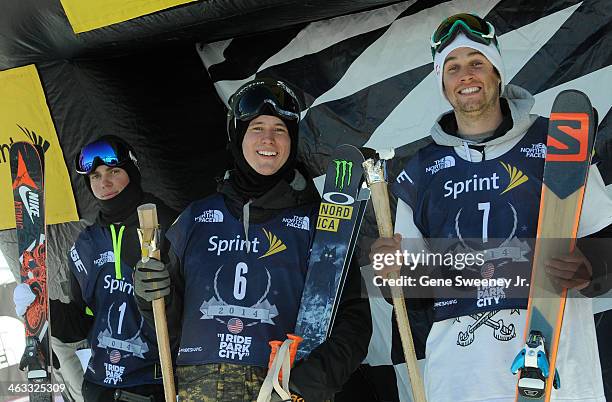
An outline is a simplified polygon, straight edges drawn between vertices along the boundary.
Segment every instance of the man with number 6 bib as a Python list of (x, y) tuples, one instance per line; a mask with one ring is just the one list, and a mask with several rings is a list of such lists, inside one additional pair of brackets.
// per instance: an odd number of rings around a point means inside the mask
[[(447, 275), (483, 279), (530, 277), (534, 242), (537, 228), (546, 144), (548, 119), (530, 113), (535, 100), (525, 89), (507, 83), (494, 25), (472, 14), (457, 14), (444, 20), (432, 35), (431, 43), (435, 74), (441, 95), (454, 109), (439, 116), (430, 133), (433, 143), (421, 149), (403, 167), (392, 188), (398, 200), (395, 238), (379, 239), (373, 244), (370, 255), (393, 253), (404, 248), (409, 252), (420, 252), (407, 244), (427, 245), (432, 252), (448, 251), (483, 252), (486, 262), (476, 269), (443, 267)], [(449, 297), (442, 285), (433, 289), (433, 324), (426, 343), (425, 385), (428, 400), (438, 402), (453, 401), (508, 402), (515, 401), (517, 378), (510, 373), (511, 362), (524, 345), (528, 288), (520, 296), (511, 289), (492, 285), (467, 287), (464, 297)], [(575, 295), (576, 290), (589, 297), (603, 293), (609, 285), (604, 279), (610, 275), (601, 249), (581, 240), (573, 253), (552, 259), (546, 267), (551, 279), (575, 292), (567, 300), (559, 350), (558, 370), (561, 375), (561, 388), (553, 391), (552, 400), (604, 402), (604, 396), (591, 301)], [(590, 170), (578, 235), (610, 237), (612, 218), (612, 200), (607, 196), (597, 167), (593, 165)], [(435, 249), (437, 244), (452, 245), (445, 249)], [(389, 266), (387, 270), (397, 270), (398, 266)]]
[[(170, 334), (181, 335), (177, 362), (178, 391), (181, 401), (256, 401), (262, 382), (266, 375), (270, 351), (269, 340), (283, 340), (294, 330), (302, 293), (320, 198), (311, 179), (297, 163), (299, 102), (292, 89), (282, 82), (269, 79), (257, 79), (244, 85), (231, 97), (228, 118), (229, 147), (236, 167), (227, 173), (216, 194), (190, 204), (166, 234), (171, 243), (169, 264), (152, 261), (138, 264), (136, 274), (136, 293), (142, 313), (150, 318), (150, 301), (159, 296), (165, 296)], [(297, 362), (291, 373), (290, 389), (294, 397), (313, 402), (331, 398), (342, 386), (366, 355), (371, 328), (368, 302), (359, 297), (360, 271), (353, 269), (349, 275), (331, 337), (304, 360)]]

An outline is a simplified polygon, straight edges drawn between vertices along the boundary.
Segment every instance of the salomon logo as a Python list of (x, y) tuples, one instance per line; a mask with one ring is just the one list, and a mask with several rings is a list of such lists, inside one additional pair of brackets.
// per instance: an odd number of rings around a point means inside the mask
[(547, 161), (570, 162), (584, 162), (589, 156), (587, 150), (589, 143), (589, 115), (585, 113), (551, 113), (549, 120), (553, 129), (549, 130), (547, 141), (548, 145)]

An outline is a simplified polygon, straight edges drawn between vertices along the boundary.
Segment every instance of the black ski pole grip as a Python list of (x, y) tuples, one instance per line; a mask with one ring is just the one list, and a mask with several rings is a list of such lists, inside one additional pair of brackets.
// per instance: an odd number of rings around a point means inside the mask
[(154, 398), (151, 396), (145, 396), (129, 392), (124, 390), (116, 389), (114, 395), (115, 401), (132, 402), (154, 402)]

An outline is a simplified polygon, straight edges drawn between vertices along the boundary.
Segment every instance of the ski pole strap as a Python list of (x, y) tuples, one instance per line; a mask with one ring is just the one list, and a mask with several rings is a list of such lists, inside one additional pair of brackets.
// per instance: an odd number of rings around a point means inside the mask
[[(258, 395), (257, 402), (271, 402), (272, 392), (276, 392), (283, 401), (291, 401), (291, 395), (289, 391), (290, 364), (290, 346), (294, 341), (290, 339), (286, 339), (281, 345), (268, 372), (266, 377), (263, 382)], [(281, 371), (285, 374), (282, 379), (282, 386), (279, 382), (279, 375)]]
[(115, 260), (115, 271), (116, 279), (118, 280), (122, 279), (121, 264), (121, 247), (122, 237), (125, 227), (126, 226), (121, 226), (119, 232), (118, 239), (117, 237), (114, 225), (111, 223), (110, 228), (112, 237), (114, 258)]

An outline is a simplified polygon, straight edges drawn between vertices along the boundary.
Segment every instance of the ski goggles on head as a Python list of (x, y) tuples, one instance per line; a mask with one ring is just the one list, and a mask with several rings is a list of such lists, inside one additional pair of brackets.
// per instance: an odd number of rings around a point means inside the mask
[(108, 138), (104, 138), (95, 141), (85, 146), (77, 156), (75, 163), (77, 173), (85, 175), (89, 174), (102, 164), (111, 167), (120, 166), (131, 160), (135, 160), (130, 150), (126, 144), (120, 141)]
[(267, 106), (271, 108), (278, 117), (293, 120), (299, 121), (300, 117), (300, 108), (299, 103), (293, 91), (284, 84), (278, 81), (263, 80), (251, 83), (240, 90), (231, 98), (230, 103), (231, 111), (235, 118), (242, 121), (248, 121), (256, 117), (261, 114), (263, 108)]
[(436, 52), (441, 52), (446, 46), (452, 42), (459, 32), (463, 33), (470, 39), (483, 44), (488, 45), (493, 42), (498, 47), (497, 39), (493, 25), (481, 18), (472, 14), (463, 13), (451, 16), (445, 19), (438, 27), (432, 35), (430, 42), (432, 54), (432, 58)]

